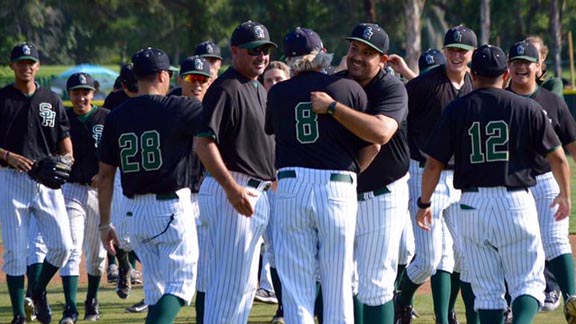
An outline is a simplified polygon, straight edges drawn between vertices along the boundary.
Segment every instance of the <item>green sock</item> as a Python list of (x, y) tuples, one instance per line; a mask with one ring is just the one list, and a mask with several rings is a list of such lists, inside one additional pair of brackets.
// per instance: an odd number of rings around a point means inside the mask
[(460, 273), (454, 271), (451, 275), (451, 289), (448, 307), (448, 311), (449, 313), (453, 311), (454, 311), (455, 304), (460, 290)]
[(207, 293), (203, 292), (197, 291), (195, 303), (196, 317), (197, 324), (202, 324), (204, 323), (203, 319), (204, 315), (205, 295)]
[(397, 270), (397, 274), (395, 280), (395, 290), (398, 290), (401, 283), (401, 279), (404, 273), (407, 266), (406, 264), (399, 264)]
[(27, 273), (28, 281), (27, 296), (31, 296), (32, 291), (32, 287), (34, 286), (38, 279), (40, 275), (42, 268), (42, 263), (36, 263), (31, 265), (27, 266)]
[(571, 254), (563, 254), (549, 261), (549, 269), (554, 275), (562, 292), (564, 300), (568, 299), (571, 296), (576, 295), (575, 282), (574, 271), (574, 267), (575, 267), (573, 258)]
[[(364, 315), (365, 323), (376, 324), (380, 324), (393, 323), (394, 319), (394, 308), (393, 301), (390, 301), (382, 305), (374, 306), (364, 305)], [(362, 322), (356, 322), (356, 324), (362, 324)]]
[(137, 261), (139, 261), (139, 259), (134, 251), (131, 251), (128, 253), (129, 261), (133, 269), (136, 269), (137, 265)]
[(521, 295), (512, 301), (513, 324), (521, 324), (532, 323), (535, 317), (539, 310), (539, 304), (537, 300), (533, 297), (529, 295)]
[(168, 294), (164, 294), (158, 301), (155, 305), (151, 305), (149, 311), (145, 324), (172, 324), (181, 308), (185, 305), (185, 301), (178, 297), (173, 295)]
[(314, 312), (315, 314), (318, 319), (319, 324), (323, 323), (323, 304), (322, 291), (320, 283), (316, 283), (317, 291), (317, 296), (316, 296)]
[(88, 285), (86, 299), (87, 300), (97, 299), (97, 296), (100, 285), (101, 280), (101, 276), (95, 276), (88, 274)]
[(38, 293), (45, 291), (48, 284), (54, 275), (55, 275), (59, 268), (50, 264), (49, 262), (45, 260), (42, 265), (42, 269), (39, 276), (38, 280), (32, 288), (32, 292), (33, 294)]
[(470, 283), (464, 282), (462, 280), (460, 284), (462, 297), (464, 302), (466, 315), (466, 323), (471, 324), (479, 324), (479, 320), (478, 313), (474, 309), (474, 303), (475, 297)]
[(115, 256), (108, 252), (107, 254), (107, 258), (108, 264), (109, 265), (117, 264), (117, 261)]
[(412, 305), (412, 301), (416, 291), (422, 284), (417, 284), (411, 281), (407, 274), (406, 270), (402, 277), (399, 290), (400, 290), (399, 294), (397, 295), (397, 299), (398, 303), (404, 306)]
[(76, 305), (77, 300), (78, 282), (78, 276), (61, 276), (62, 281), (65, 300), (65, 305), (70, 307), (77, 312)]
[(24, 284), (25, 280), (24, 275), (18, 276), (14, 276), (6, 275), (6, 279), (12, 307), (13, 314), (14, 316), (18, 315), (25, 316), (24, 303)]
[(360, 324), (364, 323), (364, 305), (358, 300), (357, 295), (354, 295), (353, 298), (354, 318), (356, 324)]
[(431, 286), (434, 308), (436, 319), (436, 324), (448, 324), (448, 306), (450, 298), (451, 288), (450, 286), (451, 282), (451, 275), (449, 272), (438, 270), (435, 275), (431, 276)]
[(504, 310), (490, 310), (480, 309), (479, 311), (478, 309), (479, 319), (481, 324), (504, 324)]

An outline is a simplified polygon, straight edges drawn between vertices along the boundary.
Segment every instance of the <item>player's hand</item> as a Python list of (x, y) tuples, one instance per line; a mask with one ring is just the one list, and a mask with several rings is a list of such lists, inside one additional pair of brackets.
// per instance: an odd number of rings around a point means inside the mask
[(558, 195), (553, 201), (551, 205), (549, 206), (552, 208), (556, 206), (558, 206), (557, 210), (554, 216), (555, 220), (558, 221), (562, 220), (569, 216), (571, 211), (571, 201), (569, 197), (565, 197), (561, 195)]
[(258, 195), (248, 189), (238, 185), (237, 185), (231, 190), (226, 192), (228, 200), (238, 213), (248, 217), (251, 217), (254, 213), (254, 207), (251, 201), (257, 200)]
[(97, 172), (91, 179), (91, 186), (95, 188), (99, 188), (98, 187), (100, 183), (101, 177)]
[(34, 162), (25, 157), (15, 153), (11, 152), (10, 152), (6, 161), (8, 164), (10, 166), (21, 172), (27, 172), (31, 169)]
[(311, 102), (313, 110), (316, 114), (326, 114), (328, 111), (329, 106), (334, 100), (331, 96), (324, 92), (317, 91), (315, 92), (311, 92), (310, 97), (311, 95)]
[(404, 59), (400, 56), (396, 54), (391, 54), (388, 56), (387, 65), (389, 66), (397, 73), (403, 74), (401, 73), (405, 72), (408, 67)]
[(116, 255), (115, 247), (113, 246), (119, 246), (119, 241), (114, 227), (111, 223), (107, 227), (99, 229), (100, 233), (100, 237), (103, 245), (106, 250), (112, 255)]
[(416, 219), (417, 223), (418, 226), (424, 230), (429, 231), (430, 231), (430, 227), (432, 224), (432, 211), (430, 207), (425, 209), (419, 208), (418, 210)]

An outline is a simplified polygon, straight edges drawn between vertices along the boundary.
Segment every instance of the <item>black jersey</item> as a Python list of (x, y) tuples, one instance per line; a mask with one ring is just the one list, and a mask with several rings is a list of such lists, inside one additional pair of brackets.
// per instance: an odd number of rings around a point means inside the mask
[(191, 185), (191, 178), (188, 164), (192, 160), (193, 136), (198, 130), (201, 123), (201, 115), (202, 105), (197, 101), (175, 96), (143, 95), (129, 99), (111, 112), (106, 119), (104, 130), (100, 147), (100, 160), (107, 164), (120, 167), (124, 195), (130, 197), (137, 194), (146, 194), (151, 193), (166, 194)]
[(455, 159), (454, 188), (463, 189), (474, 187), (486, 187), (505, 186), (511, 188), (523, 188), (535, 185), (536, 181), (532, 173), (535, 154), (545, 155), (561, 145), (543, 109), (536, 101), (516, 95), (508, 91), (494, 88), (477, 89), (466, 96), (451, 103), (445, 110), (434, 132), (426, 153), (445, 164), (453, 154)]
[(374, 115), (380, 114), (393, 119), (398, 123), (398, 130), (391, 138), (387, 144), (382, 146), (378, 154), (367, 169), (359, 175), (357, 191), (362, 192), (372, 191), (383, 187), (397, 180), (402, 177), (408, 172), (410, 159), (407, 138), (407, 127), (408, 99), (406, 89), (403, 83), (396, 77), (382, 70), (378, 74), (364, 89), (367, 95), (368, 103), (367, 113)]
[(446, 74), (445, 66), (441, 65), (431, 70), (427, 73), (419, 76), (409, 81), (406, 85), (409, 99), (408, 128), (408, 137), (411, 159), (416, 160), (421, 162), (425, 162), (425, 157), (420, 153), (425, 149), (436, 124), (440, 117), (444, 108), (451, 102), (457, 98), (469, 93), (473, 90), (472, 80), (469, 74), (466, 74), (463, 86), (458, 90), (453, 86)]
[(110, 110), (114, 109), (130, 97), (126, 94), (124, 90), (120, 89), (121, 90), (111, 92), (105, 99), (105, 100), (102, 106)]
[[(566, 145), (576, 141), (576, 124), (564, 100), (556, 94), (541, 87), (538, 87), (530, 97), (539, 103), (544, 110), (563, 146)], [(535, 160), (534, 175), (540, 175), (551, 171), (550, 165), (544, 157), (538, 155)], [(513, 92), (510, 87), (507, 89)]]
[[(32, 96), (25, 95), (12, 84), (0, 89), (0, 147), (25, 157), (31, 160), (37, 160), (49, 155), (59, 153), (59, 142), (70, 136), (68, 119), (60, 97), (48, 89), (38, 86), (35, 92)], [(7, 166), (6, 161), (1, 161), (0, 165)]]
[(223, 160), (228, 170), (242, 173), (261, 180), (275, 180), (274, 157), (274, 139), (264, 132), (266, 97), (267, 93), (262, 84), (255, 80), (248, 79), (230, 67), (211, 84), (204, 97), (203, 102), (204, 111), (203, 116), (203, 125), (198, 136), (210, 136), (215, 140)]
[(104, 127), (105, 119), (109, 112), (109, 109), (93, 106), (91, 111), (84, 115), (77, 115), (72, 108), (67, 110), (67, 114), (70, 121), (70, 130), (74, 156), (74, 163), (72, 167), (72, 172), (67, 182), (85, 184), (91, 184), (91, 179), (98, 171), (98, 155), (97, 157), (98, 146), (101, 139)]
[(331, 116), (327, 114), (319, 115), (313, 112), (310, 100), (310, 92), (315, 91), (325, 91), (337, 101), (347, 106), (360, 111), (366, 111), (367, 100), (366, 95), (358, 83), (351, 80), (318, 72), (303, 72), (297, 76), (277, 84), (270, 91), (267, 104), (266, 131), (270, 134), (274, 134), (276, 141), (276, 164), (277, 168), (288, 167), (301, 167), (314, 169), (359, 171), (358, 154), (359, 149), (369, 144), (357, 137)]

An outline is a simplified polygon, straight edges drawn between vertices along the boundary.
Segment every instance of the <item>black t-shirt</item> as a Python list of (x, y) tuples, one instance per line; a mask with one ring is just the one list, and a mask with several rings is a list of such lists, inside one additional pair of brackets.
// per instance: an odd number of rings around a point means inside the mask
[[(547, 116), (551, 123), (563, 146), (566, 145), (576, 141), (576, 124), (564, 100), (552, 92), (539, 86), (533, 94), (529, 96), (540, 104), (545, 111)], [(538, 155), (535, 160), (534, 175), (540, 175), (551, 171), (550, 165), (544, 157)], [(508, 90), (514, 92), (509, 86)]]
[[(0, 147), (9, 151), (23, 156), (31, 160), (38, 160), (52, 154), (58, 154), (60, 141), (70, 136), (68, 119), (60, 97), (47, 88), (37, 86), (35, 93), (30, 97), (25, 95), (12, 84), (0, 89)], [(6, 162), (2, 160), (0, 165), (7, 166)]]
[(201, 116), (202, 106), (199, 101), (175, 96), (143, 95), (129, 99), (111, 112), (106, 119), (105, 126), (100, 147), (100, 161), (121, 168), (121, 176), (124, 195), (130, 197), (136, 194), (146, 194), (150, 193), (163, 194), (172, 192), (182, 188), (191, 186), (191, 177), (189, 164), (192, 158), (193, 137), (201, 124)]
[(318, 115), (312, 111), (310, 96), (311, 91), (324, 91), (337, 101), (359, 111), (365, 112), (367, 103), (366, 95), (358, 83), (351, 80), (318, 72), (304, 72), (295, 77), (277, 84), (270, 91), (267, 104), (266, 129), (267, 133), (275, 135), (276, 145), (276, 168), (291, 167), (299, 167), (328, 170), (344, 170), (359, 172), (358, 153), (359, 149), (369, 144), (356, 137), (329, 114)]
[(121, 90), (111, 92), (105, 99), (105, 100), (102, 106), (110, 110), (114, 109), (130, 97), (126, 94), (124, 90), (120, 89)]
[(204, 108), (203, 117), (203, 125), (198, 136), (211, 136), (215, 140), (223, 160), (228, 170), (242, 173), (255, 178), (265, 180), (275, 180), (274, 157), (274, 138), (264, 133), (266, 97), (267, 93), (262, 84), (255, 80), (248, 79), (230, 67), (211, 84), (205, 95), (202, 103)]
[[(364, 89), (368, 99), (368, 107), (366, 112), (373, 115), (380, 114), (393, 119), (398, 123), (398, 130), (391, 138), (388, 143), (382, 146), (378, 154), (367, 169), (359, 175), (357, 191), (362, 192), (372, 191), (383, 187), (397, 180), (402, 177), (408, 172), (410, 159), (407, 138), (407, 127), (408, 99), (405, 85), (396, 77), (381, 70), (378, 74)], [(341, 75), (346, 75), (346, 72)]]
[(98, 157), (97, 153), (99, 143), (101, 139), (104, 127), (105, 119), (109, 112), (109, 109), (93, 106), (92, 110), (85, 115), (80, 116), (75, 114), (73, 109), (71, 108), (66, 111), (70, 122), (70, 130), (72, 143), (73, 147), (74, 163), (72, 167), (72, 172), (67, 182), (85, 184), (90, 184), (92, 178), (98, 171)]
[(453, 154), (455, 159), (454, 188), (465, 189), (471, 187), (487, 187), (504, 186), (512, 188), (523, 188), (535, 185), (536, 181), (532, 173), (535, 155), (545, 155), (561, 144), (543, 109), (536, 101), (522, 97), (501, 89), (491, 88), (482, 88), (474, 91), (468, 95), (451, 103), (445, 110), (434, 132), (426, 151), (432, 157), (446, 164)]
[(451, 102), (457, 98), (469, 93), (473, 90), (472, 80), (469, 74), (466, 74), (463, 86), (458, 90), (453, 86), (446, 74), (445, 66), (441, 65), (409, 81), (406, 85), (409, 99), (408, 128), (408, 137), (411, 159), (423, 162), (427, 159), (420, 153), (425, 149), (437, 122), (441, 115), (444, 108)]

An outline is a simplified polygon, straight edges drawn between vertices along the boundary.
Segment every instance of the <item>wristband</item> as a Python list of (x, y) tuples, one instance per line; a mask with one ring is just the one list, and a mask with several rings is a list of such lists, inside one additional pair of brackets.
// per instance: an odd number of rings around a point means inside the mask
[(99, 225), (99, 227), (98, 228), (100, 232), (110, 229), (112, 227), (111, 223), (107, 223), (109, 224)]
[(330, 115), (334, 115), (336, 109), (337, 101), (333, 101), (333, 102), (329, 104), (327, 112)]
[(422, 209), (426, 209), (430, 207), (431, 207), (431, 201), (427, 203), (423, 203), (421, 200), (421, 198), (420, 196), (417, 200), (417, 204), (418, 208)]

